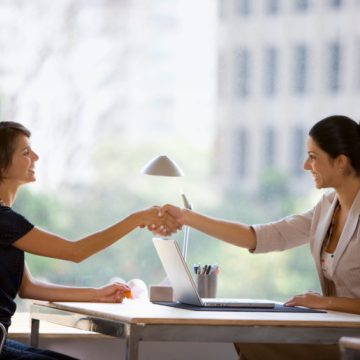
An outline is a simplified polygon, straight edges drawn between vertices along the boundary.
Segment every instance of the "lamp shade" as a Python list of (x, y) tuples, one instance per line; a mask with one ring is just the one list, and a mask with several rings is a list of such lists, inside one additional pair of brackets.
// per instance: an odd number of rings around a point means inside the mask
[(184, 174), (180, 167), (176, 164), (177, 163), (166, 155), (158, 156), (145, 165), (141, 172), (145, 174), (157, 176), (182, 177)]

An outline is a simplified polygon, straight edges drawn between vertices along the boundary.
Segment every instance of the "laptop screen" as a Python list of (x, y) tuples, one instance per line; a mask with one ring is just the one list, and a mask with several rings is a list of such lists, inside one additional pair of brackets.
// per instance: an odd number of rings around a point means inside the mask
[(202, 302), (197, 292), (196, 285), (188, 268), (186, 263), (183, 258), (176, 240), (168, 239), (165, 240), (161, 238), (153, 238), (153, 242), (168, 278), (174, 289), (175, 295), (177, 300), (183, 303), (201, 306)]

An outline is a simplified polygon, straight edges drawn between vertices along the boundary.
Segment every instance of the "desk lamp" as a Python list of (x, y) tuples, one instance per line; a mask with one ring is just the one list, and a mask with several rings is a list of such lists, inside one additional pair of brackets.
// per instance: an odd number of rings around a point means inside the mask
[[(174, 160), (165, 155), (161, 155), (156, 157), (149, 162), (145, 166), (141, 171), (143, 173), (149, 175), (157, 176), (176, 177), (181, 177), (185, 175), (179, 166), (178, 166)], [(189, 233), (189, 229), (186, 225), (184, 231), (184, 239), (183, 243), (182, 254), (186, 261), (188, 247)], [(184, 204), (184, 208), (191, 209), (192, 207), (190, 203), (186, 197), (185, 194), (181, 194), (182, 199)]]

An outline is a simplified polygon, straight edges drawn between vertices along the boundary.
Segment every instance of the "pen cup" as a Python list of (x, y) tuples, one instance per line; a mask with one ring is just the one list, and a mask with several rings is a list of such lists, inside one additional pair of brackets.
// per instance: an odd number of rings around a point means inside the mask
[(199, 295), (202, 298), (214, 298), (216, 297), (218, 276), (217, 274), (197, 274), (196, 277), (197, 287)]

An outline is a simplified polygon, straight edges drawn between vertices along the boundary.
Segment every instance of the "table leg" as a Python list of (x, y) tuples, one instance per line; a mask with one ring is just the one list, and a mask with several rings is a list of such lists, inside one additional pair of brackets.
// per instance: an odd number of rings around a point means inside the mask
[(136, 325), (130, 325), (128, 328), (126, 339), (126, 354), (125, 359), (128, 360), (138, 360), (139, 356), (139, 336), (138, 329)]
[(39, 320), (35, 319), (31, 319), (31, 330), (30, 345), (33, 347), (37, 348), (39, 344)]

